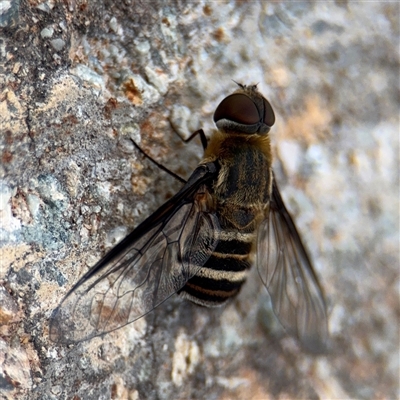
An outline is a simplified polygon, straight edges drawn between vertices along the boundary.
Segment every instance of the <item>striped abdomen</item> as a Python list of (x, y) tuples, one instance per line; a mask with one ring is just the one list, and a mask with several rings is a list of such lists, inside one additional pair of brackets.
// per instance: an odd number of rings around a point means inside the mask
[(255, 232), (242, 232), (232, 228), (222, 227), (220, 239), (216, 248), (206, 263), (198, 272), (194, 277), (189, 280), (182, 290), (181, 293), (184, 297), (198, 304), (206, 306), (218, 306), (237, 294), (245, 281), (252, 262), (251, 258), (251, 252), (255, 236)]
[(246, 279), (248, 271), (252, 264), (252, 258), (258, 226), (265, 213), (269, 200), (271, 186), (268, 163), (263, 154), (255, 148), (243, 148), (238, 151), (233, 152), (235, 162), (227, 162), (221, 166), (220, 179), (214, 183), (214, 193), (217, 203), (216, 214), (220, 223), (221, 230), (217, 247), (203, 267), (187, 283), (179, 293), (184, 297), (198, 304), (206, 306), (218, 306), (237, 294)]

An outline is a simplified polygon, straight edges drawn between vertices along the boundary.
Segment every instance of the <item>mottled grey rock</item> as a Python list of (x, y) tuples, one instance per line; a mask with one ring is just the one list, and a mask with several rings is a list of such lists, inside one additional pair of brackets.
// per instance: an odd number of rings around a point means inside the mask
[[(0, 79), (0, 337), (0, 394), (6, 399), (146, 399), (399, 398), (399, 178), (399, 4), (387, 2), (209, 2), (59, 2), (49, 1), (37, 3), (5, 1), (0, 18)], [(108, 335), (72, 346), (57, 345), (49, 340), (48, 323), (52, 311), (75, 282), (115, 243), (179, 189), (180, 184), (146, 160), (131, 144), (132, 137), (156, 160), (187, 179), (203, 153), (197, 140), (185, 146), (178, 136), (203, 127), (207, 134), (213, 129), (212, 114), (219, 101), (236, 89), (233, 81), (258, 84), (261, 91), (271, 102), (278, 118), (270, 133), (275, 156), (274, 168), (285, 201), (294, 216), (326, 292), (331, 335), (331, 353), (317, 358), (304, 352), (292, 338), (286, 336), (273, 317), (266, 294), (255, 270), (237, 299), (223, 309), (210, 310), (197, 307), (174, 296), (143, 319)]]

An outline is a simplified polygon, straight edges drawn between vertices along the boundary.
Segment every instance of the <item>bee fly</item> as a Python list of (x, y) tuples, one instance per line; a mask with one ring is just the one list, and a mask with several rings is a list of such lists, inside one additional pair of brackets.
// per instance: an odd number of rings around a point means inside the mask
[(199, 131), (205, 151), (203, 159), (179, 192), (158, 209), (85, 274), (67, 294), (53, 314), (50, 325), (50, 336), (53, 341), (68, 343), (82, 341), (117, 329), (142, 317), (175, 293), (198, 304), (211, 307), (221, 305), (238, 293), (245, 280), (251, 265), (255, 262), (260, 276), (271, 297), (274, 312), (287, 331), (298, 338), (305, 347), (313, 351), (323, 351), (327, 337), (327, 322), (325, 302), (318, 280), (295, 226), (282, 200), (273, 173), (269, 131), (276, 118), (270, 104), (258, 91), (256, 86), (239, 85), (239, 89), (222, 101), (214, 112), (214, 121), (217, 127), (208, 143), (203, 131)]

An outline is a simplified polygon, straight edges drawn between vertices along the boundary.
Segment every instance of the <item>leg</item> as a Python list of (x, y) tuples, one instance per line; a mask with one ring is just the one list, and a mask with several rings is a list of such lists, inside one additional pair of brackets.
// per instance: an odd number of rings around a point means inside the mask
[(147, 158), (158, 167), (172, 176), (176, 179), (183, 183), (186, 183), (186, 180), (185, 180), (178, 175), (171, 171), (167, 168), (159, 163), (151, 157), (143, 150), (141, 148), (135, 141), (131, 139), (132, 142), (137, 149)]
[[(176, 179), (183, 183), (186, 183), (186, 181), (178, 175), (159, 163), (147, 154), (134, 140), (130, 139), (136, 148), (148, 159), (158, 167), (172, 176)], [(189, 138), (185, 140), (181, 139), (186, 143), (190, 141), (195, 137), (199, 134), (204, 151), (207, 147), (207, 143), (208, 145), (207, 139), (203, 130), (199, 129), (189, 136)]]
[(191, 134), (188, 139), (182, 140), (186, 143), (192, 140), (195, 136), (200, 135), (201, 142), (204, 150), (207, 148), (208, 142), (204, 132), (202, 129), (200, 129)]

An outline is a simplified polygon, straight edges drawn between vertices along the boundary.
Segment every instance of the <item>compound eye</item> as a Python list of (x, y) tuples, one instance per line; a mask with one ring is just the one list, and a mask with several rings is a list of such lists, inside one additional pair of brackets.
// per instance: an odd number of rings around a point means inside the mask
[[(224, 119), (241, 124), (246, 125), (252, 125), (257, 124), (260, 120), (260, 116), (257, 108), (255, 103), (246, 95), (238, 93), (239, 94), (233, 94), (225, 98), (218, 106), (214, 114), (214, 123)], [(270, 109), (273, 113), (271, 106), (269, 105)]]
[(264, 112), (263, 121), (268, 127), (272, 127), (275, 122), (275, 117), (274, 112), (270, 103), (265, 99), (263, 99), (264, 105)]

